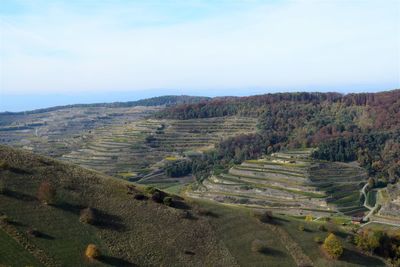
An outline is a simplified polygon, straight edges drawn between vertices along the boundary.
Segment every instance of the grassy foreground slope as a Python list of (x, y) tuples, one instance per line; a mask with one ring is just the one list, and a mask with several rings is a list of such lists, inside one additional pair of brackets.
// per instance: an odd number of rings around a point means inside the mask
[[(136, 266), (208, 266), (235, 266), (235, 261), (226, 248), (218, 242), (206, 217), (196, 214), (195, 208), (191, 211), (196, 219), (188, 219), (182, 218), (183, 211), (147, 200), (135, 200), (131, 194), (127, 194), (127, 183), (101, 174), (22, 151), (0, 146), (0, 157), (2, 164), (0, 175), (3, 191), (0, 195), (0, 214), (7, 216), (10, 223), (1, 225), (0, 238), (12, 243), (1, 231), (6, 231), (17, 243), (6, 247), (9, 251), (13, 245), (16, 249), (7, 253), (13, 255), (24, 254), (25, 262), (21, 262), (21, 266), (27, 265), (38, 266), (38, 260), (51, 266), (83, 266), (87, 265)], [(42, 205), (36, 198), (38, 187), (45, 180), (54, 185), (57, 191), (57, 203), (53, 205)], [(99, 223), (95, 225), (82, 224), (78, 219), (81, 209), (89, 206), (97, 210)], [(84, 256), (84, 250), (89, 243), (95, 243), (105, 256), (99, 261), (89, 263)], [(33, 237), (27, 234), (27, 229), (35, 229), (41, 233), (41, 237)], [(3, 252), (0, 256), (0, 264), (10, 264), (10, 259)], [(22, 246), (31, 249), (25, 251)], [(26, 255), (29, 250), (32, 256)]]

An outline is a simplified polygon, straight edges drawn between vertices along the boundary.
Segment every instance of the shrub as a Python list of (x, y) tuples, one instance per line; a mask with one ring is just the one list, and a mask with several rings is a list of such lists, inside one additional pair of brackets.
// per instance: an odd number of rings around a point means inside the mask
[(153, 193), (151, 199), (152, 197), (152, 200), (158, 203), (161, 203), (162, 201), (162, 197), (160, 192), (158, 191), (157, 191)]
[(155, 193), (157, 190), (156, 188), (151, 186), (146, 186), (148, 187), (144, 187), (146, 188), (144, 189), (146, 193), (151, 194)]
[(312, 222), (313, 220), (313, 218), (311, 214), (309, 214), (305, 217), (305, 221), (308, 222)]
[(332, 233), (331, 232), (325, 240), (323, 246), (324, 249), (329, 256), (335, 259), (339, 258), (342, 255), (343, 251), (343, 247), (339, 239)]
[(298, 228), (299, 231), (305, 231), (305, 229), (304, 225), (299, 225)]
[(83, 209), (81, 210), (80, 215), (80, 219), (79, 217), (80, 222), (90, 224), (94, 224), (96, 221), (96, 216), (95, 212), (92, 208), (88, 207), (89, 208)]
[(56, 190), (49, 182), (45, 181), (40, 184), (37, 194), (37, 198), (43, 203), (47, 205), (50, 204), (54, 204), (56, 199)]
[(255, 239), (257, 240), (253, 240), (251, 244), (251, 251), (254, 252), (262, 253), (265, 252), (267, 246), (265, 241), (261, 241), (263, 240)]
[(264, 212), (260, 212), (254, 213), (254, 217), (256, 217), (259, 221), (264, 223), (268, 223), (273, 221), (273, 216), (271, 211), (266, 211)]
[(173, 205), (173, 201), (172, 198), (167, 196), (168, 197), (164, 197), (163, 202), (164, 204), (168, 206), (172, 206)]
[(96, 245), (92, 244), (89, 244), (86, 249), (85, 254), (87, 258), (91, 259), (95, 259), (100, 257), (101, 255), (100, 251), (99, 250)]
[(355, 236), (354, 240), (356, 245), (360, 248), (365, 251), (373, 252), (375, 249), (379, 247), (380, 243), (379, 232), (375, 232), (368, 230), (365, 230), (361, 231)]

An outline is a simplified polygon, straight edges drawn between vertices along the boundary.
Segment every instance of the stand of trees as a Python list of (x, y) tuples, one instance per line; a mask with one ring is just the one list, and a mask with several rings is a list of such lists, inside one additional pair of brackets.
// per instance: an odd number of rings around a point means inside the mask
[(333, 161), (351, 161), (358, 160), (361, 166), (365, 167), (371, 176), (374, 176), (382, 180), (387, 183), (394, 183), (398, 181), (400, 177), (400, 129), (390, 132), (380, 132), (364, 134), (354, 135), (348, 138), (340, 138), (324, 142), (319, 145), (317, 150), (312, 154), (315, 158)]

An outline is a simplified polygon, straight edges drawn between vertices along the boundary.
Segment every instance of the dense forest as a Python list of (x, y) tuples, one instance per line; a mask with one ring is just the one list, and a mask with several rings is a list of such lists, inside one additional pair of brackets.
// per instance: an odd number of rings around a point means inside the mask
[(241, 162), (246, 159), (256, 158), (264, 154), (283, 149), (309, 147), (317, 148), (313, 156), (320, 159), (340, 161), (351, 161), (358, 160), (369, 172), (373, 176), (386, 182), (396, 182), (400, 175), (400, 89), (386, 92), (354, 94), (343, 95), (335, 93), (290, 93), (270, 94), (247, 97), (238, 97), (215, 99), (192, 104), (185, 104), (169, 107), (156, 115), (161, 118), (186, 119), (228, 116), (234, 115), (256, 117), (258, 121), (256, 134), (242, 135), (224, 140), (217, 144), (214, 150), (203, 155), (202, 159), (193, 160), (194, 166), (202, 166), (203, 168), (193, 168), (194, 173), (199, 169), (197, 177), (206, 177), (205, 169), (209, 172), (226, 168), (232, 164)]

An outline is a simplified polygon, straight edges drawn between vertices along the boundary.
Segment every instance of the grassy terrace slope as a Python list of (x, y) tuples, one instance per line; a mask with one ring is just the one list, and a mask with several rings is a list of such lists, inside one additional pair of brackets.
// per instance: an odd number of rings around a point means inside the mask
[(144, 119), (116, 126), (115, 125), (98, 128), (91, 132), (91, 138), (82, 144), (81, 148), (74, 150), (61, 158), (77, 164), (113, 175), (118, 175), (125, 178), (132, 178), (139, 174), (145, 175), (152, 170), (148, 169), (154, 164), (168, 157), (177, 156), (185, 152), (202, 150), (211, 146), (222, 138), (236, 135), (242, 133), (254, 132), (256, 123), (255, 119), (236, 117), (226, 117), (222, 118), (198, 119), (181, 121), (177, 120), (164, 120)]
[[(0, 183), (6, 188), (0, 196), (0, 213), (9, 217), (11, 224), (0, 224), (0, 251), (8, 254), (0, 253), (0, 264), (20, 263), (20, 265), (40, 266), (38, 258), (44, 258), (53, 265), (72, 266), (104, 266), (108, 265), (121, 266), (137, 265), (142, 266), (222, 266), (235, 266), (235, 261), (224, 246), (216, 240), (206, 217), (197, 215), (195, 211), (190, 211), (195, 215), (195, 220), (186, 219), (181, 216), (183, 211), (147, 200), (135, 200), (131, 194), (127, 194), (127, 183), (95, 172), (35, 155), (22, 151), (0, 146), (0, 157), (2, 164), (0, 171)], [(49, 181), (57, 189), (57, 203), (53, 205), (42, 205), (36, 198), (37, 189), (42, 181)], [(106, 256), (95, 264), (89, 264), (83, 256), (84, 249), (90, 243), (96, 244)], [(99, 223), (95, 225), (82, 224), (79, 220), (80, 210), (89, 206), (97, 210)], [(41, 237), (31, 237), (25, 233), (29, 228), (34, 228), (41, 232)], [(38, 253), (30, 253), (21, 247), (28, 245)], [(26, 241), (21, 243), (21, 238)]]
[(187, 194), (197, 197), (212, 199), (217, 201), (257, 207), (267, 207), (293, 214), (302, 214), (312, 212), (320, 215), (332, 213), (337, 211), (350, 215), (364, 210), (359, 201), (360, 191), (360, 185), (364, 184), (367, 178), (365, 172), (360, 168), (347, 164), (315, 161), (309, 158), (309, 151), (291, 151), (284, 153), (276, 153), (259, 160), (249, 160), (233, 167), (226, 173), (214, 175), (207, 179), (194, 191)]

